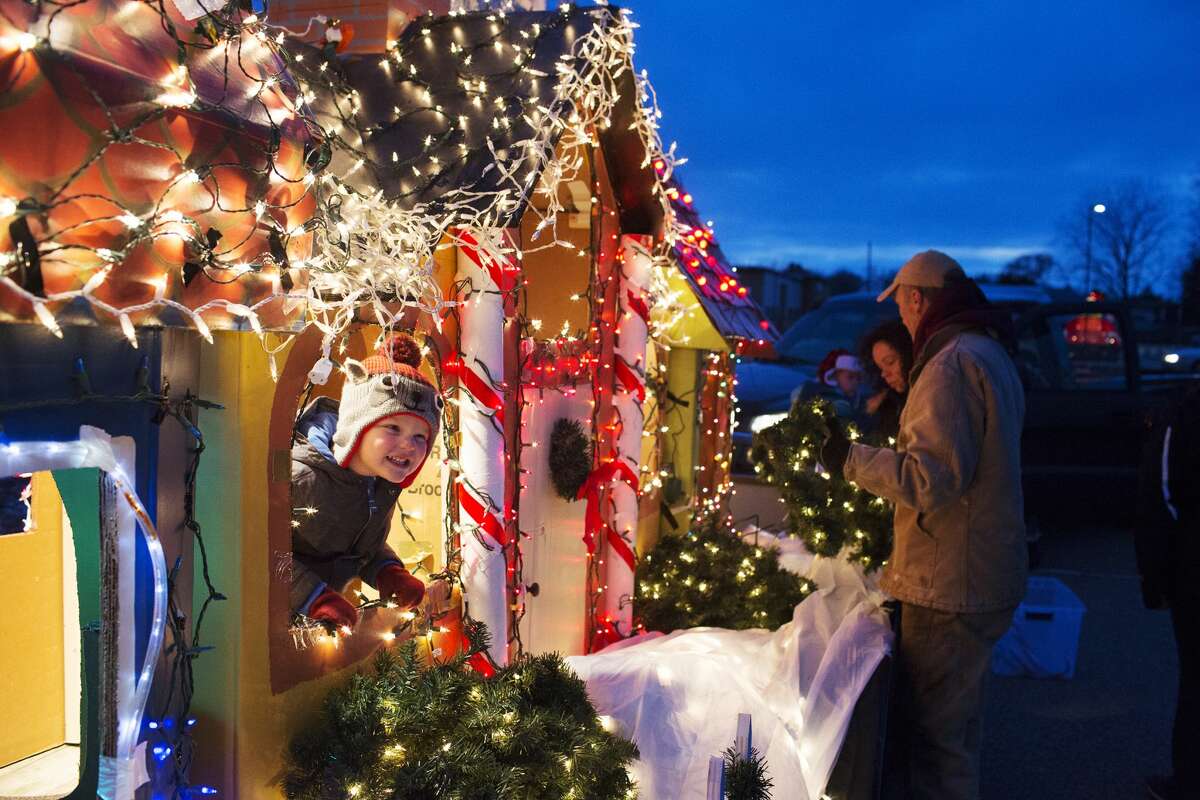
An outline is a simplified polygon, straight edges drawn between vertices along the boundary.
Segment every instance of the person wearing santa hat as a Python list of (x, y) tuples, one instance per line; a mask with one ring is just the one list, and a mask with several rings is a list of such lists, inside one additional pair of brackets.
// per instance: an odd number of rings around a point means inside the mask
[(831, 403), (838, 418), (861, 424), (866, 421), (865, 403), (866, 399), (862, 391), (863, 369), (858, 359), (845, 349), (835, 349), (826, 355), (817, 367), (816, 378), (802, 386), (798, 396), (799, 402), (809, 402), (819, 398), (827, 400)]
[(338, 629), (352, 629), (359, 619), (356, 608), (341, 592), (356, 577), (378, 590), (381, 599), (392, 600), (401, 610), (419, 605), (425, 593), (424, 583), (407, 570), (386, 541), (393, 513), (402, 491), (412, 483), (431, 451), (439, 427), (443, 401), (438, 391), (419, 370), (421, 351), (411, 336), (396, 334), (387, 338), (373, 355), (361, 361), (347, 360), (340, 402), (320, 397), (307, 407), (296, 425), (297, 441), (292, 450), (291, 499), (293, 522), (290, 601), (293, 613)]

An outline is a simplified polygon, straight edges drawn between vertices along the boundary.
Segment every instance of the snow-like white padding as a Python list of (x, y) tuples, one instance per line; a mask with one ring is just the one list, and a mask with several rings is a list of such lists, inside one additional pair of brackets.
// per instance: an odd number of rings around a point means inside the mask
[[(0, 446), (0, 477), (48, 470), (97, 467), (109, 476), (126, 502), (117, 510), (118, 526), (119, 574), (116, 578), (122, 619), (110, 622), (120, 626), (118, 664), (118, 740), (116, 757), (100, 757), (98, 796), (104, 800), (132, 800), (136, 789), (147, 780), (144, 747), (138, 747), (142, 719), (163, 639), (167, 604), (167, 573), (163, 552), (154, 526), (138, 495), (130, 475), (134, 473), (134, 448), (117, 443), (103, 430), (89, 426), (81, 426), (78, 440), (65, 442), (16, 442)], [(154, 596), (151, 630), (142, 666), (135, 673), (132, 617), (135, 588), (134, 559), (134, 534), (140, 526), (147, 545), (153, 572)]]
[(855, 704), (881, 660), (891, 649), (893, 635), (878, 598), (849, 564), (834, 559), (817, 559), (812, 566), (823, 574), (811, 575), (822, 588), (795, 607), (793, 620), (775, 631), (698, 628), (622, 642), (593, 655), (567, 658), (567, 662), (584, 681), (599, 714), (613, 718), (618, 733), (636, 742), (641, 754), (632, 771), (642, 796), (705, 800), (708, 760), (733, 744), (739, 712), (753, 715), (753, 746), (764, 756), (778, 796), (817, 800), (825, 788), (845, 736)]

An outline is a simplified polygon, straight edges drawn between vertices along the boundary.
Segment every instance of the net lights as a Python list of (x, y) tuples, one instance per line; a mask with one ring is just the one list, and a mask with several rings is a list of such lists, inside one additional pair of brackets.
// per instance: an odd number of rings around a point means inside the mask
[[(289, 320), (302, 310), (331, 337), (347, 328), (357, 308), (367, 304), (386, 328), (412, 306), (439, 318), (457, 301), (443, 299), (432, 277), (434, 255), (454, 228), (473, 229), (489, 239), (521, 208), (534, 209), (546, 222), (565, 210), (555, 189), (577, 175), (582, 163), (572, 149), (597, 144), (597, 132), (610, 128), (619, 100), (618, 81), (631, 70), (632, 22), (604, 7), (565, 12), (547, 22), (542, 15), (494, 16), (495, 33), (484, 42), (457, 44), (459, 74), (500, 137), (470, 131), (477, 121), (465, 114), (447, 118), (440, 100), (446, 65), (434, 63), (436, 74), (424, 74), (410, 51), (419, 39), (463, 34), (469, 15), (429, 19), (420, 32), (395, 44), (385, 60), (408, 66), (408, 102), (393, 104), (396, 123), (425, 112), (446, 117), (447, 127), (439, 134), (425, 134), (422, 150), (406, 158), (389, 148), (386, 163), (371, 158), (370, 144), (388, 131), (364, 116), (362, 99), (324, 59), (258, 20), (219, 12), (205, 18), (211, 40), (198, 42), (162, 36), (147, 42), (182, 59), (156, 82), (163, 88), (148, 104), (154, 109), (145, 119), (120, 131), (116, 139), (139, 135), (143, 125), (185, 109), (200, 115), (229, 111), (267, 124), (267, 134), (257, 150), (257, 165), (244, 164), (241, 173), (265, 176), (287, 196), (260, 194), (232, 204), (223, 199), (243, 193), (225, 170), (194, 164), (163, 184), (163, 201), (151, 208), (130, 208), (110, 197), (114, 218), (136, 235), (103, 244), (110, 256), (98, 260), (120, 265), (163, 238), (174, 237), (202, 257), (190, 274), (223, 284), (237, 282), (250, 297), (240, 302), (224, 297), (198, 302), (176, 282), (168, 279), (142, 302), (114, 301), (124, 277), (120, 268), (93, 283), (82, 273), (82, 287), (41, 292), (35, 282), (0, 279), (53, 332), (55, 310), (80, 298), (118, 322), (123, 314), (136, 324), (171, 308), (208, 338), (204, 314), (236, 315), (240, 310), (251, 331), (280, 324), (279, 300), (287, 301)], [(668, 179), (675, 164), (674, 145), (664, 153), (657, 131), (658, 110), (644, 73), (635, 77), (639, 100), (630, 126), (641, 138), (658, 177)], [(236, 49), (241, 56), (225, 78), (240, 86), (249, 105), (197, 95), (192, 72), (212, 68), (212, 56)], [(55, 227), (54, 211), (71, 202), (71, 179), (47, 202), (34, 203), (44, 228), (36, 246), (45, 264), (69, 239), (67, 226)], [(584, 31), (555, 62), (550, 99), (534, 88), (552, 74), (539, 67), (539, 45), (560, 25)], [(254, 217), (236, 245), (221, 248), (222, 230), (208, 224), (205, 208)], [(453, 181), (430, 202), (419, 199), (441, 185), (470, 158), (483, 164), (488, 186)], [(55, 19), (56, 40), (71, 41), (86, 13), (78, 9)], [(513, 85), (494, 69), (496, 57), (522, 82), (524, 94), (505, 96)], [(149, 6), (128, 11), (124, 24), (152, 28)], [(502, 44), (490, 68), (473, 69), (471, 58)], [(388, 185), (386, 167), (410, 171), (417, 180)], [(288, 144), (305, 147), (305, 164), (283, 163)], [(8, 39), (25, 50), (42, 41), (29, 31)], [(20, 212), (21, 204), (7, 197), (0, 210), (5, 217)], [(303, 105), (303, 115), (284, 124), (275, 117), (282, 108), (293, 114)], [(668, 212), (666, 190), (661, 183), (652, 189)], [(551, 236), (532, 248), (564, 245)], [(547, 202), (541, 211), (529, 202), (535, 194)], [(518, 26), (515, 19), (534, 16), (540, 21)], [(180, 165), (189, 160), (177, 150)]]

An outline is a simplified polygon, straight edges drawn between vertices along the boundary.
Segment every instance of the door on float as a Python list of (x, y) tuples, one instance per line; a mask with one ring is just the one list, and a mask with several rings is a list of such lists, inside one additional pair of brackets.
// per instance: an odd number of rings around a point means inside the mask
[(564, 655), (582, 654), (586, 636), (587, 551), (583, 540), (585, 511), (585, 501), (568, 501), (558, 496), (551, 478), (549, 463), (551, 430), (559, 419), (566, 418), (578, 421), (588, 439), (592, 439), (592, 411), (590, 387), (583, 386), (571, 397), (558, 391), (527, 391), (523, 412), (524, 440), (538, 443), (538, 447), (526, 449), (522, 460), (524, 488), (520, 500), (520, 530), (530, 536), (522, 541), (525, 614), (519, 627), (524, 651), (533, 654), (558, 652)]
[(68, 725), (65, 691), (63, 505), (51, 472), (38, 472), (28, 476), (4, 478), (0, 483), (0, 608), (4, 609), (0, 621), (0, 721), (0, 768), (61, 745), (67, 741)]

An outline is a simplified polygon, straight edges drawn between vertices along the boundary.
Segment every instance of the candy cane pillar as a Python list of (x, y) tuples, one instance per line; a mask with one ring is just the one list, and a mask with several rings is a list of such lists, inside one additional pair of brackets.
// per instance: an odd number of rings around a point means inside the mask
[(460, 474), (456, 491), (459, 504), (460, 541), (463, 563), (461, 572), (468, 615), (486, 625), (491, 635), (490, 655), (497, 664), (507, 663), (508, 592), (505, 547), (509, 538), (502, 510), (506, 492), (505, 417), (502, 381), (505, 374), (505, 296), (515, 282), (515, 268), (511, 261), (501, 256), (495, 244), (481, 241), (480, 233), (458, 231), (457, 280), (463, 288), (460, 297), (466, 304), (460, 308), (460, 355), (451, 366), (459, 380)]
[[(613, 403), (619, 425), (614, 454), (617, 459), (630, 467), (634, 475), (639, 475), (644, 417), (646, 351), (648, 340), (648, 313), (645, 297), (651, 274), (650, 237), (626, 235), (622, 237), (621, 256), (617, 265), (620, 271), (616, 334), (613, 353), (614, 383)], [(632, 601), (634, 590), (635, 550), (639, 516), (637, 481), (614, 480), (612, 484), (612, 515), (609, 523), (604, 564), (604, 616), (626, 635), (632, 632)]]

